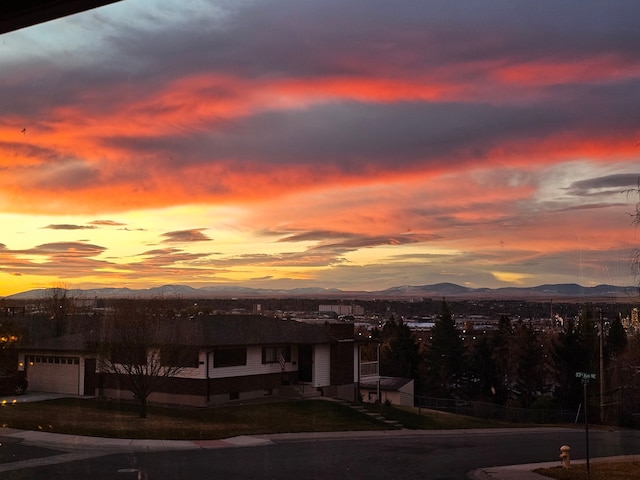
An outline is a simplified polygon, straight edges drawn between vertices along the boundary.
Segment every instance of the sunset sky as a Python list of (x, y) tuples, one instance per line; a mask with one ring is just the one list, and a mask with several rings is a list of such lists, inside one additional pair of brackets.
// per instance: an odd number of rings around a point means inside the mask
[(0, 297), (31, 289), (64, 285), (68, 288), (236, 285), (264, 288), (320, 287), (359, 290), (450, 282), (472, 287), (533, 286), (548, 283), (636, 285), (629, 263), (640, 237), (631, 222), (637, 198), (624, 192), (638, 186), (640, 167), (640, 3), (588, 1), (274, 0), (233, 1), (127, 0), (0, 36)]

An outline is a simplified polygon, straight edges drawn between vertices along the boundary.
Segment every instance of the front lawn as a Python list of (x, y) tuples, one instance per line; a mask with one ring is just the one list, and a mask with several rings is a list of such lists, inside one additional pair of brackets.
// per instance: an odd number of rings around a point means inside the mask
[(429, 430), (450, 429), (470, 429), (483, 428), (512, 427), (515, 425), (492, 420), (473, 417), (426, 409), (418, 409), (414, 407), (397, 407), (392, 405), (378, 404), (372, 404), (367, 406), (368, 410), (376, 411), (389, 420), (395, 420), (401, 423), (405, 428), (412, 429), (425, 429)]
[(140, 419), (136, 405), (93, 399), (60, 399), (42, 402), (9, 404), (0, 407), (0, 424), (4, 427), (29, 430), (39, 430), (59, 433), (105, 437), (165, 439), (217, 439), (240, 435), (275, 433), (365, 430), (383, 430), (389, 427), (344, 405), (329, 401), (292, 401), (255, 405), (245, 405), (208, 408), (177, 408), (150, 406), (147, 419)]
[[(640, 462), (617, 462), (615, 463), (600, 463), (590, 464), (589, 475), (590, 480), (623, 480), (636, 479), (640, 478)], [(587, 478), (586, 464), (579, 465), (574, 465), (567, 469), (560, 467), (547, 468), (534, 470), (535, 472), (548, 477), (560, 480), (582, 480)]]

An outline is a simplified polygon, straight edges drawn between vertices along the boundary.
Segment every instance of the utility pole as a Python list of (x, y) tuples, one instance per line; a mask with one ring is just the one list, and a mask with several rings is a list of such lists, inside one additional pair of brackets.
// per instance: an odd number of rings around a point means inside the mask
[(599, 403), (600, 407), (600, 422), (605, 424), (605, 408), (604, 393), (605, 389), (604, 370), (604, 361), (603, 344), (604, 330), (602, 309), (599, 309), (599, 375), (600, 399)]

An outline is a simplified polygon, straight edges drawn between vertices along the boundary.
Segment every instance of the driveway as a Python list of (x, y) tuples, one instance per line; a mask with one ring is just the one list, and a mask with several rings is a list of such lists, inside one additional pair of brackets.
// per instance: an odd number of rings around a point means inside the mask
[(40, 401), (56, 399), (61, 398), (74, 397), (74, 395), (56, 393), (40, 392), (28, 392), (22, 395), (0, 395), (0, 404), (23, 403), (36, 402)]

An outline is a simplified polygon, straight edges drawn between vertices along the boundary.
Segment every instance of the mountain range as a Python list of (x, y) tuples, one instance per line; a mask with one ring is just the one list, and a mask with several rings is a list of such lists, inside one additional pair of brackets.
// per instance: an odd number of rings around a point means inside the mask
[[(68, 289), (68, 294), (73, 297), (90, 298), (151, 298), (155, 297), (206, 298), (274, 298), (297, 297), (303, 298), (398, 299), (420, 298), (493, 299), (531, 300), (540, 299), (613, 299), (617, 301), (634, 301), (640, 299), (637, 286), (625, 286), (602, 285), (587, 287), (576, 284), (549, 284), (532, 287), (471, 288), (449, 283), (439, 283), (434, 285), (399, 286), (377, 291), (349, 291), (330, 288), (263, 289), (233, 286), (209, 286), (198, 288), (182, 285), (167, 285), (145, 289), (113, 288), (81, 289)], [(35, 289), (7, 296), (6, 299), (35, 299), (47, 297), (49, 289)]]

